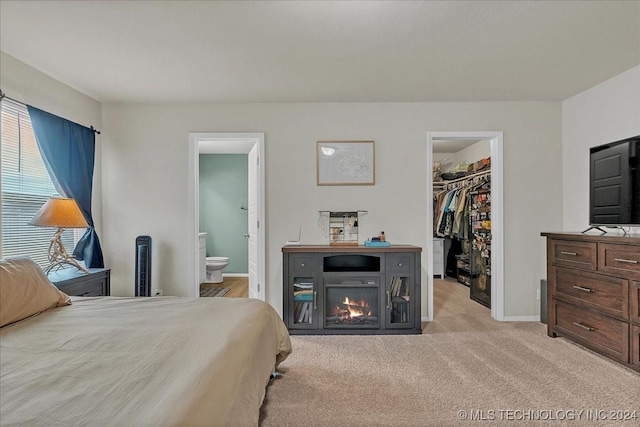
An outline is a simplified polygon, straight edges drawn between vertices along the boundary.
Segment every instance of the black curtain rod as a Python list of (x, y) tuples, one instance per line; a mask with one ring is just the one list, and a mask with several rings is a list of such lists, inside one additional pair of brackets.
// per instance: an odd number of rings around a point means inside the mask
[[(8, 96), (0, 89), (0, 101), (5, 98), (7, 99), (26, 106), (26, 104), (21, 101), (15, 99)], [(97, 134), (101, 134), (101, 132), (93, 127), (94, 126), (90, 126), (89, 129), (93, 131), (93, 132)]]

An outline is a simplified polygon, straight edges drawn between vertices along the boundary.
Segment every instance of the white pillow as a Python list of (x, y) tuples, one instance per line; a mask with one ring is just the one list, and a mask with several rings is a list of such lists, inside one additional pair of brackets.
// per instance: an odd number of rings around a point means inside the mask
[(31, 258), (21, 257), (7, 259), (0, 259), (0, 327), (13, 323), (53, 308), (71, 304), (70, 298), (51, 283), (38, 265)]

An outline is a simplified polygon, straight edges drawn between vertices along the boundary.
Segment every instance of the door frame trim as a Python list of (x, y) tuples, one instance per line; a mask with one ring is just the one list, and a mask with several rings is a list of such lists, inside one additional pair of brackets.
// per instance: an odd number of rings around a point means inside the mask
[(264, 152), (265, 134), (261, 132), (248, 132), (227, 133), (211, 132), (199, 133), (191, 132), (189, 136), (188, 147), (188, 210), (187, 233), (188, 263), (192, 268), (188, 268), (187, 278), (189, 285), (189, 296), (199, 298), (199, 244), (198, 240), (199, 226), (199, 143), (206, 141), (235, 141), (242, 142), (253, 141), (251, 148), (257, 145), (258, 151), (258, 172), (256, 176), (258, 192), (257, 213), (259, 224), (257, 231), (258, 284), (259, 290), (253, 297), (264, 301), (266, 293), (266, 254), (265, 249), (266, 245), (265, 220), (266, 203), (265, 194), (265, 165)]
[(504, 210), (503, 177), (503, 131), (440, 131), (427, 133), (427, 199), (429, 208), (427, 210), (427, 228), (428, 248), (426, 252), (427, 258), (427, 301), (428, 313), (424, 321), (432, 321), (434, 316), (433, 295), (433, 247), (431, 242), (433, 234), (433, 211), (432, 207), (433, 193), (433, 141), (438, 139), (445, 140), (490, 140), (491, 170), (491, 233), (492, 237), (491, 264), (491, 315), (495, 320), (504, 321)]

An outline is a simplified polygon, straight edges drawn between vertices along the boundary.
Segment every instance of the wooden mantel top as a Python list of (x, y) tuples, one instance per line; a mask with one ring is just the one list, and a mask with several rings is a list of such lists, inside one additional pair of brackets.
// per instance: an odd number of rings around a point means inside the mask
[(393, 244), (388, 247), (370, 247), (362, 245), (355, 246), (341, 245), (331, 246), (333, 245), (324, 244), (326, 245), (286, 245), (282, 247), (282, 252), (316, 252), (349, 253), (362, 253), (401, 252), (422, 252), (422, 248), (414, 245), (403, 245)]

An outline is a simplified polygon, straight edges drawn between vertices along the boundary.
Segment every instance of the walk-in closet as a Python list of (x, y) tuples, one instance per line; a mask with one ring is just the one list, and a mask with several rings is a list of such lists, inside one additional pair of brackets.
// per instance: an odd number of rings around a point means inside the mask
[(441, 280), (455, 281), (469, 289), (469, 298), (486, 307), (491, 308), (491, 162), (489, 141), (466, 141), (462, 144), (444, 142), (434, 146), (433, 157), (433, 251), (434, 255), (433, 274)]

